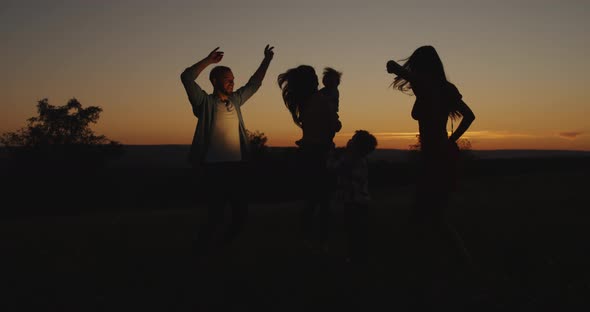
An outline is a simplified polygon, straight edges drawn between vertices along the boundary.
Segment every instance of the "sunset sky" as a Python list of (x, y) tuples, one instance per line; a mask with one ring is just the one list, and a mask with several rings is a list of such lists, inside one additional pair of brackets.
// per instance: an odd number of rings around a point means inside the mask
[[(3, 0), (0, 9), (0, 132), (13, 131), (25, 125), (26, 119), (36, 114), (35, 103), (46, 97), (52, 105), (62, 105), (74, 96), (85, 106), (100, 106), (104, 110), (94, 130), (124, 144), (190, 144), (196, 122), (179, 78), (181, 72), (219, 46), (226, 55), (220, 64), (231, 67), (236, 77), (236, 88), (245, 83), (260, 64), (266, 43), (275, 46), (275, 55), (262, 86), (242, 109), (247, 129), (265, 132), (271, 146), (292, 146), (300, 134), (283, 103), (276, 79), (279, 74), (301, 64), (313, 65), (319, 74), (326, 65), (344, 72), (340, 92), (340, 116), (343, 126), (335, 141), (341, 146), (357, 128), (376, 133), (380, 148), (406, 148), (415, 141), (417, 123), (409, 116), (414, 98), (390, 88), (393, 77), (385, 72), (386, 60), (406, 58), (420, 45), (433, 45), (441, 56), (449, 80), (455, 83), (478, 118), (466, 135), (474, 149), (555, 149), (590, 150), (590, 91), (590, 1), (513, 0), (509, 1), (388, 1), (307, 0), (289, 1), (111, 1), (57, 0), (51, 1)], [(208, 92), (212, 90), (208, 78), (209, 67), (196, 81)]]

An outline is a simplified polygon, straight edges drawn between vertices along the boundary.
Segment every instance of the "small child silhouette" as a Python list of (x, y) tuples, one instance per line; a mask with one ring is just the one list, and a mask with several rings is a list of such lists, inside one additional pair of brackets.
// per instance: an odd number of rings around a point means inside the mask
[(336, 172), (337, 178), (337, 187), (335, 197), (334, 204), (342, 207), (346, 218), (348, 237), (349, 260), (354, 263), (367, 263), (368, 227), (368, 213), (370, 197), (368, 187), (368, 161), (367, 156), (377, 147), (377, 140), (373, 135), (364, 130), (357, 130), (353, 136), (348, 142), (342, 156), (329, 161), (328, 167)]

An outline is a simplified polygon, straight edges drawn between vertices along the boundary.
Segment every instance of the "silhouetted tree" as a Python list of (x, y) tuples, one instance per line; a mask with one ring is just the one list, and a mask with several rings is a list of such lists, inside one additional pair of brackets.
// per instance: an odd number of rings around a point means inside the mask
[(252, 155), (255, 159), (259, 158), (265, 155), (268, 151), (268, 147), (266, 144), (268, 139), (264, 133), (257, 130), (253, 132), (247, 130), (247, 134), (249, 142)]
[[(456, 142), (460, 150), (465, 151), (469, 151), (472, 149), (472, 145), (470, 141), (468, 139), (462, 138)], [(412, 151), (421, 151), (420, 135), (416, 135), (417, 140), (418, 141), (414, 144), (409, 145), (409, 150)]]
[(102, 111), (101, 107), (93, 106), (83, 108), (79, 101), (73, 98), (65, 105), (56, 107), (48, 103), (48, 99), (43, 99), (38, 102), (37, 107), (38, 117), (33, 117), (28, 119), (28, 126), (11, 133), (5, 133), (0, 138), (0, 142), (8, 147), (20, 146), (21, 147), (36, 147), (54, 145), (66, 145), (81, 144), (85, 145), (104, 144), (110, 141), (104, 135), (96, 136), (89, 127), (89, 123), (96, 123)]
[[(472, 159), (475, 157), (472, 151), (472, 145), (469, 140), (465, 138), (461, 138), (456, 142), (460, 152), (461, 158), (466, 159)], [(410, 153), (409, 154), (410, 160), (414, 160), (417, 156), (420, 150), (421, 150), (420, 135), (416, 135), (417, 141), (416, 143), (409, 145), (409, 149)]]
[(421, 150), (420, 137), (419, 133), (418, 135), (416, 135), (417, 142), (413, 144), (409, 145), (409, 150), (413, 152), (416, 152)]
[(27, 165), (37, 162), (43, 165), (94, 165), (103, 161), (106, 157), (120, 154), (122, 150), (122, 145), (115, 141), (110, 140), (103, 135), (96, 135), (90, 128), (90, 124), (96, 123), (100, 116), (102, 109), (96, 106), (83, 107), (77, 99), (73, 98), (62, 106), (54, 106), (49, 104), (48, 99), (43, 99), (37, 102), (37, 110), (38, 116), (29, 118), (28, 125), (14, 132), (3, 133), (0, 137), (0, 144), (4, 145), (18, 160), (26, 160)]
[(471, 142), (468, 139), (462, 138), (457, 141), (457, 144), (460, 150), (465, 151), (470, 151), (472, 148)]

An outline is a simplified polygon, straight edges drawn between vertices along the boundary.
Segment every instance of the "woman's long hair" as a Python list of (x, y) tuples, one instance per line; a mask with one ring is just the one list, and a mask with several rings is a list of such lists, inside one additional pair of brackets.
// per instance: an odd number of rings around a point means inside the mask
[(313, 94), (318, 91), (318, 78), (313, 67), (306, 65), (301, 65), (299, 66), (288, 70), (278, 76), (278, 82), (279, 86), (282, 90), (282, 96), (286, 106), (289, 110), (296, 125), (302, 128), (302, 118), (303, 106), (307, 99)]
[[(429, 81), (442, 87), (448, 83), (442, 62), (434, 47), (430, 46), (421, 46), (414, 51), (411, 56), (401, 61), (406, 61), (402, 66), (404, 69), (413, 75)], [(405, 93), (409, 92), (412, 88), (411, 82), (399, 76), (395, 76), (393, 84), (393, 87)], [(449, 105), (448, 110), (448, 114), (453, 120), (461, 116), (460, 114), (453, 105)]]

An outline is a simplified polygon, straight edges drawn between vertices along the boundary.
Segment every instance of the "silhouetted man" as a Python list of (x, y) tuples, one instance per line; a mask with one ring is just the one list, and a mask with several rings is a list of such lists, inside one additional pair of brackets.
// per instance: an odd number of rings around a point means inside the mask
[(223, 238), (224, 244), (232, 241), (244, 226), (248, 211), (247, 195), (245, 187), (248, 183), (246, 179), (246, 163), (249, 152), (249, 143), (240, 108), (259, 88), (274, 54), (273, 47), (266, 45), (264, 52), (264, 58), (258, 69), (244, 86), (234, 92), (234, 76), (230, 68), (223, 66), (216, 66), (211, 71), (209, 77), (214, 89), (212, 94), (206, 94), (195, 81), (198, 76), (208, 65), (218, 63), (222, 60), (224, 54), (216, 48), (206, 57), (192, 66), (187, 68), (181, 75), (181, 79), (189, 99), (194, 114), (198, 120), (189, 156), (190, 161), (195, 168), (202, 170), (200, 177), (204, 178), (204, 189), (195, 190), (199, 195), (207, 197), (208, 207), (208, 218), (201, 226), (197, 239), (197, 247), (207, 249), (211, 243), (212, 234), (224, 222), (224, 206), (228, 201), (232, 208), (232, 222), (224, 234)]

